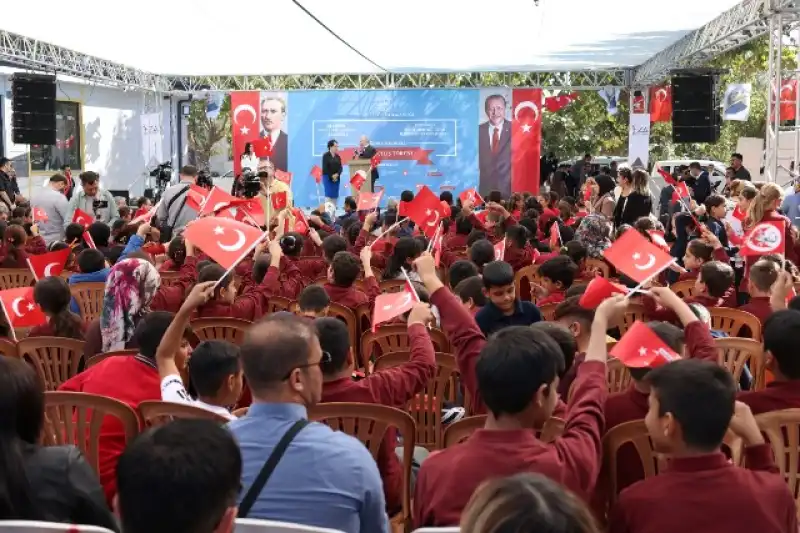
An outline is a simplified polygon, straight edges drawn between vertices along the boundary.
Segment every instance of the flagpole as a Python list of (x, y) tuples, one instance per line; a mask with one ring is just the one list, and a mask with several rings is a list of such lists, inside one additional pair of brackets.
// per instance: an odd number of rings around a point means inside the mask
[(441, 227), (441, 222), (440, 222), (433, 236), (428, 244), (426, 251), (430, 253), (434, 246), (435, 242), (439, 235), (442, 225)]
[(375, 243), (387, 234), (397, 227), (399, 227), (403, 220), (398, 220), (398, 221), (391, 225), (391, 226), (381, 233), (378, 236), (369, 246), (371, 250)]
[(654, 278), (658, 276), (662, 272), (678, 261), (674, 257), (664, 268), (653, 274), (647, 278), (642, 282), (629, 291), (625, 298), (626, 299), (630, 298), (633, 294), (638, 292), (641, 293), (645, 291), (640, 290)]
[(409, 277), (404, 267), (401, 267), (400, 269), (406, 281), (414, 296), (416, 302), (418, 303), (421, 301), (419, 297), (419, 295), (415, 287)]
[(262, 242), (268, 237), (268, 231), (261, 234), (263, 235), (258, 239), (250, 246), (246, 249), (243, 253), (226, 271), (216, 282), (214, 286), (212, 287), (212, 291), (216, 289), (222, 281), (226, 277), (235, 269), (238, 264), (242, 261)]
[(6, 309), (5, 302), (0, 307), (2, 308), (3, 314), (8, 324), (12, 339), (15, 342), (17, 342), (17, 339), (14, 326)]

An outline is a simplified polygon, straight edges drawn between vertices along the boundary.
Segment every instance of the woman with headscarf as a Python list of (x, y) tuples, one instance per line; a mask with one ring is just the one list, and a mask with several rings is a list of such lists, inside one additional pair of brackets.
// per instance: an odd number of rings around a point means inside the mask
[(574, 240), (582, 244), (586, 248), (588, 257), (593, 258), (602, 258), (602, 252), (611, 245), (610, 236), (611, 227), (608, 220), (605, 216), (598, 214), (591, 214), (583, 219), (576, 231)]

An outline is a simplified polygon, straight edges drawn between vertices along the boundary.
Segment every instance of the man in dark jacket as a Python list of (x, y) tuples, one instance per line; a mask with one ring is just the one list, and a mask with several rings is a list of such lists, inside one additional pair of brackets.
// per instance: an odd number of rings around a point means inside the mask
[(692, 162), (689, 166), (689, 173), (694, 178), (693, 193), (693, 197), (698, 204), (703, 204), (708, 197), (712, 194), (712, 188), (709, 173), (702, 168), (699, 162)]

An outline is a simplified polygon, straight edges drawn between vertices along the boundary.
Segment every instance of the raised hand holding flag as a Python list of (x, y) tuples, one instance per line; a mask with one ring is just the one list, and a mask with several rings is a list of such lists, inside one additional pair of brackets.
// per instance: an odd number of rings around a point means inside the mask
[(12, 328), (19, 328), (34, 327), (46, 323), (46, 317), (42, 310), (36, 303), (34, 297), (34, 287), (23, 287), (0, 291), (0, 304), (8, 322), (12, 329), (11, 334), (16, 339)]
[(95, 221), (93, 216), (78, 208), (76, 208), (73, 215), (72, 222), (82, 225), (86, 229)]
[(184, 231), (184, 237), (191, 242), (219, 264), (228, 270), (232, 268), (248, 255), (265, 236), (262, 231), (250, 225), (227, 218), (205, 217), (191, 222)]
[(27, 262), (36, 280), (37, 281), (49, 276), (57, 276), (61, 274), (72, 251), (69, 247), (64, 249), (37, 255), (28, 255)]
[(618, 270), (640, 284), (646, 283), (674, 262), (674, 258), (649, 241), (638, 231), (632, 229), (627, 231), (608, 248), (603, 253), (604, 258)]
[(357, 208), (358, 211), (367, 211), (377, 209), (379, 205), (384, 191), (382, 189), (381, 191), (372, 193), (368, 192), (361, 192), (358, 197), (358, 201)]
[(494, 245), (494, 251), (495, 261), (503, 261), (506, 247), (506, 238)]
[(459, 199), (461, 200), (462, 204), (470, 201), (473, 207), (477, 207), (484, 204), (484, 200), (481, 196), (476, 189), (472, 188), (464, 191), (459, 195)]
[(618, 359), (624, 366), (632, 368), (655, 368), (682, 358), (664, 343), (645, 322), (636, 321), (615, 346), (610, 350), (609, 355)]
[(33, 207), (32, 212), (32, 216), (34, 221), (43, 222), (48, 222), (49, 218), (44, 208), (38, 207)]
[(427, 186), (423, 186), (422, 188), (411, 202), (406, 203), (404, 209), (404, 214), (419, 226), (422, 232), (430, 239), (433, 235), (440, 222), (445, 216), (443, 213), (443, 208), (439, 199)]

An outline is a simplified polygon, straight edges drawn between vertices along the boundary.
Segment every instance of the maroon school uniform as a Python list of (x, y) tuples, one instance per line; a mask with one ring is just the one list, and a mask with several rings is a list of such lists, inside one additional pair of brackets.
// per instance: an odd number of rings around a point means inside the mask
[(276, 296), (287, 298), (291, 300), (296, 300), (299, 296), (305, 286), (313, 280), (309, 280), (303, 277), (302, 273), (295, 261), (288, 260), (284, 255), (280, 262), (280, 272), (278, 280), (280, 288)]
[(753, 413), (755, 415), (767, 412), (796, 408), (800, 408), (800, 380), (789, 380), (787, 381), (774, 381), (768, 384), (765, 389), (754, 391), (743, 391), (738, 394), (737, 399), (748, 405)]
[[(30, 337), (53, 336), (57, 336), (54, 331), (50, 322), (49, 321), (44, 324), (31, 328), (27, 336)], [(88, 327), (86, 322), (81, 322), (81, 331), (85, 338), (85, 335)]]
[(322, 258), (302, 258), (286, 256), (287, 261), (295, 264), (305, 279), (314, 281), (325, 275), (328, 268), (328, 263)]
[(278, 279), (279, 273), (277, 268), (270, 266), (260, 285), (251, 284), (245, 289), (244, 293), (236, 297), (232, 303), (214, 299), (198, 307), (194, 318), (223, 318), (228, 317), (251, 321), (255, 321), (265, 314), (266, 309), (269, 298), (280, 290)]
[[(385, 405), (404, 410), (415, 395), (423, 391), (436, 369), (434, 348), (426, 328), (420, 324), (414, 324), (408, 328), (410, 344), (410, 358), (408, 362), (401, 365), (376, 372), (361, 380), (355, 381), (348, 377), (324, 383), (321, 402), (353, 402)], [(383, 483), (387, 509), (391, 515), (402, 508), (402, 491), (403, 471), (401, 462), (395, 452), (397, 444), (395, 429), (391, 428), (386, 433), (378, 451), (377, 463)]]
[(469, 235), (460, 234), (456, 233), (452, 233), (445, 236), (443, 240), (443, 248), (449, 250), (456, 248), (466, 248)]
[[(672, 309), (660, 306), (656, 303), (655, 299), (648, 295), (644, 295), (642, 301), (646, 317), (650, 320), (668, 322), (678, 324), (680, 323), (676, 313)], [(702, 305), (707, 308), (718, 307), (722, 305), (723, 299), (710, 296), (706, 294), (696, 294), (693, 296), (684, 298), (684, 302), (688, 304), (695, 303)]]
[(45, 240), (40, 236), (29, 237), (26, 242), (25, 247), (25, 251), (30, 255), (38, 255), (42, 254), (47, 253), (47, 246)]
[(586, 499), (593, 489), (599, 473), (601, 448), (601, 431), (603, 424), (603, 407), (607, 394), (605, 363), (591, 361), (581, 365), (575, 383), (575, 393), (568, 407), (564, 433), (550, 445), (538, 440), (533, 430), (477, 430), (465, 441), (427, 458), (418, 474), (414, 498), (414, 527), (437, 527), (458, 525), (462, 512), (476, 488), (487, 479), (503, 477), (525, 472), (541, 473)]
[[(606, 426), (606, 432), (623, 423), (644, 419), (649, 409), (648, 400), (649, 394), (640, 391), (632, 385), (627, 390), (609, 396), (605, 404)], [(638, 452), (632, 443), (626, 443), (617, 451), (617, 470), (616, 474), (617, 484), (617, 493), (623, 489), (635, 483), (644, 479), (644, 472)], [(599, 500), (604, 501), (605, 495), (600, 492), (608, 488), (597, 486)]]
[[(751, 297), (748, 303), (739, 307), (740, 310), (747, 312), (757, 317), (763, 327), (766, 320), (773, 312), (769, 297)], [(752, 336), (748, 328), (744, 326), (738, 336), (746, 337), (750, 338)]]
[(794, 533), (798, 529), (795, 501), (784, 479), (777, 472), (770, 447), (764, 444), (747, 448), (745, 453), (747, 469), (730, 464), (724, 454), (720, 452), (697, 456), (672, 458), (665, 472), (637, 483), (623, 491), (617, 504), (610, 516), (608, 533), (673, 533), (681, 531), (711, 533)]
[(566, 300), (565, 291), (556, 291), (551, 293), (539, 300), (537, 300), (536, 305), (540, 307), (544, 305), (553, 304), (557, 304)]
[(569, 390), (577, 375), (577, 371), (579, 367), (584, 361), (586, 356), (585, 351), (576, 353), (572, 364), (570, 368), (566, 370), (564, 374), (559, 381), (558, 390), (559, 395), (562, 400), (566, 400), (568, 398)]
[(359, 306), (372, 301), (380, 294), (381, 290), (379, 284), (374, 276), (370, 276), (364, 280), (366, 292), (360, 290), (354, 286), (346, 287), (341, 287), (327, 282), (323, 286), (331, 301), (339, 304), (354, 310)]
[(515, 272), (533, 264), (534, 264), (534, 256), (533, 249), (529, 244), (525, 246), (526, 247), (521, 249), (513, 245), (506, 248), (503, 259), (505, 262), (510, 264)]

